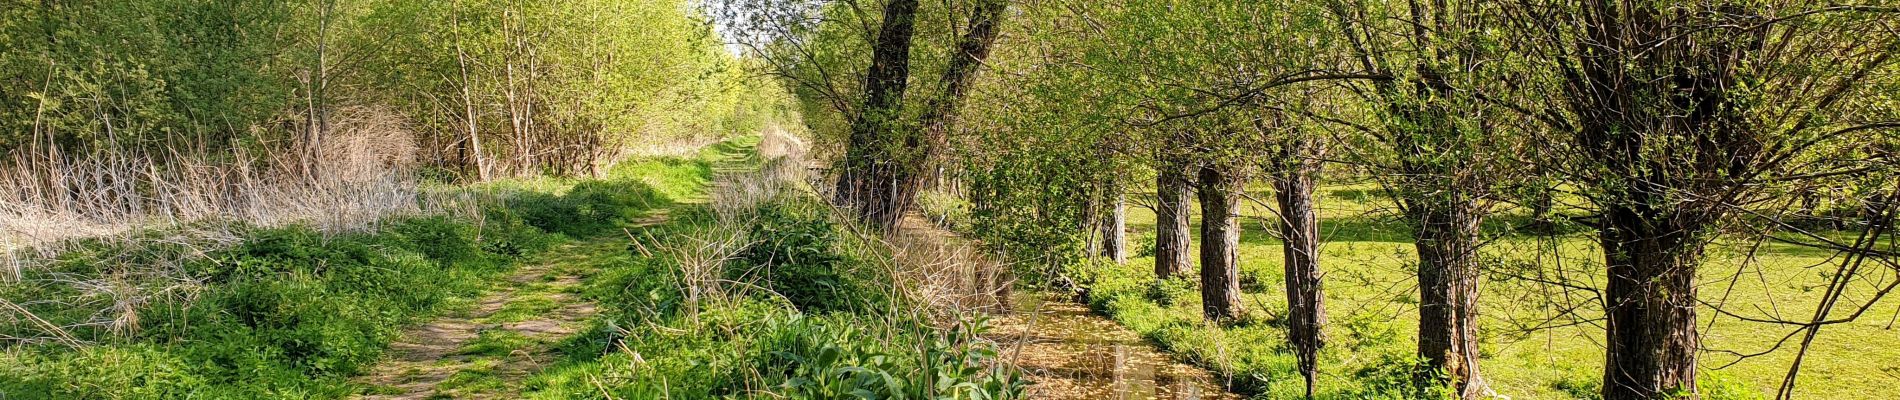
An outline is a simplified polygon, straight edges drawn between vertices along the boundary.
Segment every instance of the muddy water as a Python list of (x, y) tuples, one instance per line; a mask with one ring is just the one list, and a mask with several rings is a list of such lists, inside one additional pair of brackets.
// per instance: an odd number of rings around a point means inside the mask
[(1207, 371), (1178, 362), (1141, 339), (1137, 334), (1109, 320), (1093, 314), (1083, 305), (1065, 301), (1048, 300), (1046, 295), (1030, 292), (1019, 292), (1012, 295), (1014, 314), (998, 317), (995, 331), (998, 341), (1003, 343), (1003, 358), (1016, 360), (1034, 382), (1029, 391), (1031, 399), (1240, 399), (1240, 397), (1222, 389), (1220, 382)]

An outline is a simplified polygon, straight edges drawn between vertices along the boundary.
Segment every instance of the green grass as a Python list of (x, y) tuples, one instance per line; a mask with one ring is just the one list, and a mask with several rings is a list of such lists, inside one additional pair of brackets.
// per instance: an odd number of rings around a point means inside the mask
[(535, 340), (518, 332), (506, 330), (492, 329), (484, 329), (478, 333), (477, 338), (467, 343), (461, 348), (455, 351), (456, 355), (497, 356), (505, 356), (517, 350), (524, 349), (535, 344)]
[[(695, 159), (637, 160), (621, 164), (603, 179), (546, 178), (507, 180), (465, 187), (428, 187), (428, 199), (474, 198), (480, 222), (443, 215), (385, 220), (369, 233), (325, 234), (303, 226), (264, 228), (233, 225), (239, 241), (227, 246), (206, 234), (227, 225), (208, 223), (148, 232), (123, 240), (89, 239), (71, 243), (72, 250), (26, 271), (21, 282), (0, 284), (0, 298), (15, 300), (39, 317), (69, 329), (81, 345), (71, 348), (52, 341), (8, 342), (0, 350), (0, 396), (7, 399), (334, 398), (380, 390), (348, 381), (378, 359), (401, 327), (470, 305), (470, 299), (507, 283), (499, 278), (520, 260), (570, 238), (616, 237), (660, 209), (681, 202), (703, 201), (713, 162), (744, 157), (726, 153), (746, 147), (726, 143)], [(524, 337), (489, 330), (461, 352), (478, 355), (503, 354), (526, 346)], [(531, 296), (505, 305), (489, 322), (519, 321), (558, 307), (551, 298)], [(9, 313), (0, 322), (0, 336), (47, 337), (46, 331)], [(457, 387), (480, 388), (501, 382), (476, 370), (450, 380)], [(136, 321), (119, 330), (99, 322), (103, 318)], [(596, 268), (600, 265), (577, 262), (559, 268)]]
[[(650, 257), (629, 248), (625, 256), (606, 262), (595, 260), (601, 271), (589, 279), (583, 295), (602, 306), (591, 329), (558, 345), (564, 358), (528, 379), (523, 396), (540, 399), (593, 398), (606, 394), (616, 398), (851, 398), (857, 392), (880, 399), (903, 394), (914, 399), (929, 391), (945, 392), (939, 383), (965, 384), (958, 392), (1015, 393), (1009, 377), (992, 375), (982, 364), (996, 353), (975, 339), (980, 324), (945, 330), (929, 323), (915, 305), (899, 304), (879, 287), (889, 287), (880, 272), (891, 255), (874, 241), (856, 239), (814, 196), (805, 192), (788, 192), (735, 219), (716, 218), (708, 205), (688, 204), (673, 211), (669, 222), (635, 232), (655, 254)], [(688, 282), (680, 275), (681, 261), (665, 248), (709, 250), (701, 240), (725, 232), (746, 234), (745, 248), (724, 264), (718, 282)], [(701, 158), (715, 160), (715, 170), (742, 173), (761, 164), (748, 141), (712, 147)], [(685, 289), (699, 285), (705, 295), (696, 303)]]
[[(1388, 202), (1364, 187), (1338, 187), (1322, 190), (1322, 269), (1325, 273), (1330, 343), (1322, 363), (1322, 392), (1333, 398), (1363, 398), (1387, 377), (1379, 375), (1411, 357), (1416, 329), (1416, 295), (1410, 263), (1416, 262), (1408, 235), (1391, 218)], [(1268, 398), (1296, 398), (1301, 392), (1281, 327), (1266, 314), (1285, 312), (1280, 243), (1268, 233), (1271, 209), (1245, 204), (1240, 254), (1245, 307), (1253, 309), (1253, 320), (1236, 326), (1210, 327), (1200, 321), (1198, 295), (1190, 292), (1169, 296), (1150, 295), (1152, 257), (1137, 257), (1124, 267), (1100, 267), (1092, 284), (1093, 306), (1159, 344), (1229, 375)], [(1602, 327), (1591, 320), (1602, 314), (1585, 292), (1565, 291), (1490, 273), (1483, 284), (1481, 368), (1495, 390), (1516, 399), (1562, 399), (1594, 396), (1600, 381)], [(1754, 317), (1778, 309), (1786, 317), (1803, 318), (1814, 309), (1828, 265), (1828, 253), (1777, 244), (1764, 245), (1755, 264), (1743, 264), (1748, 244), (1724, 242), (1710, 248), (1702, 273), (1701, 297)], [(1900, 303), (1891, 298), (1873, 307), (1873, 318), (1825, 328), (1805, 363), (1797, 398), (1884, 399), (1881, 389), (1900, 383), (1900, 340), (1887, 319)], [(1538, 264), (1547, 270), (1559, 265), (1593, 287), (1601, 283), (1601, 253), (1584, 228), (1556, 236), (1504, 235), (1486, 251), (1488, 268)], [(1705, 394), (1719, 393), (1719, 398), (1753, 398), (1776, 387), (1794, 354), (1786, 350), (1744, 360), (1715, 351), (1702, 354)], [(1750, 353), (1770, 348), (1788, 329), (1718, 316), (1702, 309), (1705, 347)], [(1131, 237), (1148, 237), (1155, 224), (1151, 210), (1131, 206)], [(1582, 304), (1578, 318), (1562, 317), (1558, 304)], [(1522, 216), (1508, 215), (1486, 226), (1493, 233)], [(1268, 192), (1254, 197), (1270, 200)]]
[[(0, 356), (0, 392), (12, 398), (242, 398), (337, 397), (359, 390), (345, 379), (375, 361), (399, 327), (430, 317), (483, 290), (484, 281), (512, 268), (512, 256), (483, 249), (502, 248), (495, 241), (539, 235), (533, 232), (493, 233), (488, 241), (475, 240), (473, 225), (437, 216), (386, 221), (379, 232), (328, 236), (304, 227), (240, 228), (244, 240), (229, 248), (214, 250), (199, 257), (180, 257), (182, 270), (166, 271), (139, 259), (164, 257), (164, 247), (141, 241), (93, 241), (30, 273), (19, 283), (0, 287), (8, 298), (39, 299), (28, 306), (35, 314), (62, 326), (78, 326), (72, 334), (92, 343), (74, 349), (52, 344), (9, 345)], [(118, 280), (123, 287), (157, 299), (126, 310), (139, 318), (138, 331), (116, 331), (83, 325), (106, 299), (86, 292), (74, 279)], [(9, 336), (41, 336), (32, 326), (3, 326)], [(182, 275), (202, 283), (179, 286), (167, 281)], [(215, 244), (183, 242), (182, 246), (214, 248)], [(166, 297), (166, 291), (184, 291), (190, 295)]]

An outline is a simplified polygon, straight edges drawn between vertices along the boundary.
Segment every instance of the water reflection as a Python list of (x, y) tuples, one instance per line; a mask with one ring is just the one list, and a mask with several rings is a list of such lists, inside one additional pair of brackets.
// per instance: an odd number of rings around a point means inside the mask
[(1017, 292), (1012, 297), (1015, 313), (998, 319), (997, 339), (1005, 345), (1005, 357), (1014, 357), (1036, 383), (1030, 390), (1032, 399), (1166, 399), (1170, 400), (1233, 399), (1241, 398), (1222, 389), (1217, 380), (1204, 370), (1176, 362), (1144, 341), (1139, 336), (1107, 319), (1094, 315), (1082, 305), (1063, 301), (1045, 301), (1043, 295), (1031, 292)]

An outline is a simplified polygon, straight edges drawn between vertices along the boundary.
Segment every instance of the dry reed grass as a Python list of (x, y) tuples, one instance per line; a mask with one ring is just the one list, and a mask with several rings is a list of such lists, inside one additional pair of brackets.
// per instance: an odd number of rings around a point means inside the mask
[[(241, 222), (265, 227), (304, 222), (326, 231), (359, 230), (388, 215), (417, 211), (416, 183), (411, 172), (417, 150), (407, 125), (392, 113), (370, 108), (350, 108), (337, 111), (332, 131), (319, 146), (289, 146), (266, 153), (239, 147), (225, 153), (208, 150), (176, 150), (161, 155), (128, 151), (109, 151), (86, 157), (20, 151), (0, 165), (0, 253), (6, 254), (0, 264), (0, 280), (16, 280), (32, 258), (45, 258), (59, 252), (59, 243), (76, 238), (124, 236), (147, 228), (176, 226), (203, 221)], [(206, 235), (214, 239), (235, 239), (218, 235)]]
[[(74, 298), (29, 300), (60, 303), (64, 307), (97, 310), (92, 318), (75, 326), (53, 326), (10, 301), (0, 316), (0, 323), (30, 323), (44, 333), (43, 337), (7, 338), (22, 342), (57, 342), (75, 346), (81, 341), (67, 331), (90, 326), (124, 338), (140, 331), (140, 308), (153, 303), (190, 304), (203, 289), (203, 283), (183, 272), (185, 263), (241, 241), (240, 226), (277, 226), (302, 222), (329, 233), (366, 229), (387, 216), (419, 212), (413, 166), (417, 150), (407, 125), (393, 113), (367, 108), (339, 109), (332, 123), (333, 131), (317, 146), (283, 146), (267, 151), (237, 148), (224, 153), (207, 150), (174, 150), (162, 155), (121, 150), (80, 157), (48, 152), (16, 151), (9, 160), (0, 161), (0, 283), (64, 286), (81, 293)], [(21, 282), (26, 272), (77, 246), (80, 238), (104, 240), (115, 245), (91, 248), (99, 259), (101, 275), (40, 274), (31, 282)]]

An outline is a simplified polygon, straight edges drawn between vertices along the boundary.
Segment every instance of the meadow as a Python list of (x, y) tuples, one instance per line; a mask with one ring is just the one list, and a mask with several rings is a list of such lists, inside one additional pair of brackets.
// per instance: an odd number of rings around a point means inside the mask
[[(1512, 209), (1486, 225), (1489, 239), (1481, 301), (1482, 372), (1495, 393), (1515, 399), (1587, 399), (1600, 397), (1603, 331), (1600, 304), (1591, 290), (1602, 287), (1601, 252), (1587, 228), (1559, 226), (1547, 235), (1519, 230), (1526, 217)], [(1248, 317), (1231, 324), (1210, 325), (1201, 318), (1199, 294), (1192, 282), (1157, 282), (1153, 279), (1152, 236), (1155, 214), (1148, 208), (1131, 204), (1128, 222), (1137, 256), (1124, 265), (1094, 263), (1069, 267), (1069, 274), (1081, 277), (1089, 304), (1158, 344), (1229, 377), (1237, 388), (1269, 398), (1300, 398), (1304, 392), (1278, 318), (1285, 310), (1281, 248), (1272, 231), (1275, 217), (1271, 208), (1249, 201), (1243, 203), (1240, 272)], [(1415, 249), (1409, 237), (1375, 187), (1339, 185), (1321, 189), (1322, 258), (1329, 321), (1320, 388), (1323, 398), (1369, 398), (1409, 392), (1407, 376), (1416, 335)], [(1710, 302), (1699, 311), (1703, 335), (1703, 395), (1713, 399), (1758, 399), (1779, 385), (1794, 355), (1792, 343), (1761, 355), (1737, 356), (1770, 350), (1794, 328), (1746, 321), (1710, 310), (1717, 303), (1737, 315), (1805, 318), (1814, 308), (1829, 271), (1838, 261), (1831, 252), (1777, 243), (1717, 241), (1702, 271), (1698, 290)], [(1876, 389), (1900, 383), (1900, 348), (1889, 345), (1900, 339), (1891, 319), (1900, 302), (1887, 298), (1872, 308), (1875, 317), (1824, 328), (1804, 364), (1796, 398), (1885, 399), (1892, 395)], [(1537, 282), (1559, 278), (1575, 288)], [(1855, 288), (1871, 293), (1874, 281)]]

